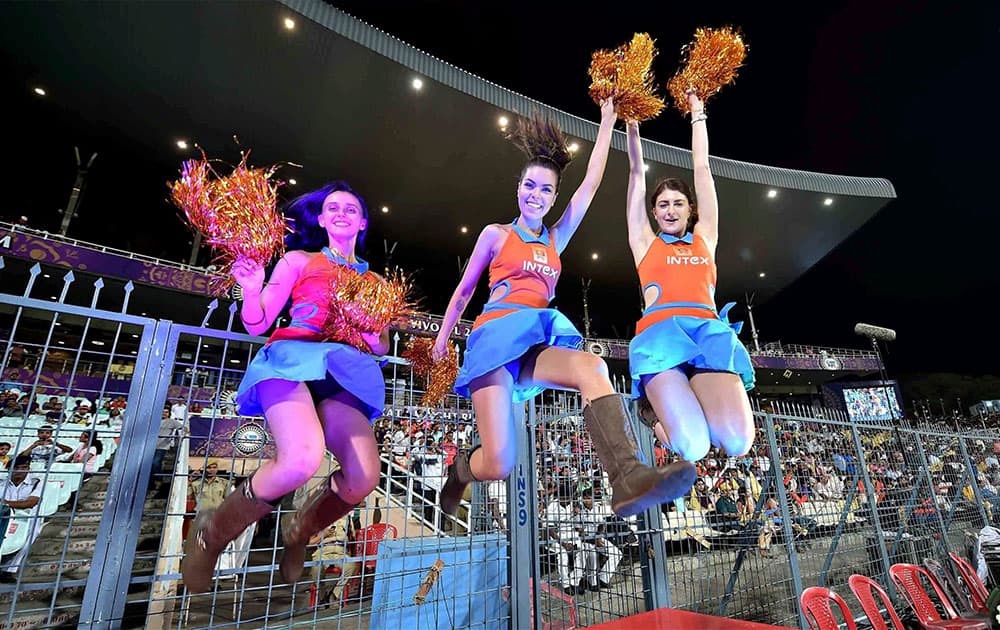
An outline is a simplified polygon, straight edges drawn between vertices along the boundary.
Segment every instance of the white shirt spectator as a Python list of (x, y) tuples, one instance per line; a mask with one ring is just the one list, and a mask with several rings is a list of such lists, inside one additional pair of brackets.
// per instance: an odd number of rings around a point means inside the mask
[(178, 401), (171, 405), (170, 410), (170, 417), (174, 419), (183, 421), (187, 420), (188, 412), (186, 402)]
[[(41, 497), (45, 484), (42, 480), (35, 476), (28, 474), (20, 484), (13, 484), (8, 477), (0, 479), (0, 496), (5, 501), (24, 501), (31, 497), (35, 497), (39, 500), (29, 513), (33, 515), (36, 514), (41, 504)], [(30, 547), (41, 531), (44, 520), (35, 518), (29, 520), (28, 525), (27, 543), (16, 553), (0, 566), (0, 571), (15, 573), (20, 570), (30, 551)]]
[(423, 455), (421, 483), (425, 486), (435, 490), (440, 491), (444, 483), (445, 473), (444, 456), (439, 452), (427, 453)]
[(398, 429), (392, 434), (391, 443), (391, 450), (394, 457), (400, 459), (404, 459), (409, 451), (410, 445), (410, 439), (402, 429)]
[(825, 500), (838, 500), (843, 497), (844, 485), (842, 480), (837, 476), (831, 474), (817, 482), (814, 487), (814, 491), (818, 498)]
[(572, 504), (563, 507), (558, 500), (551, 502), (546, 509), (546, 518), (548, 526), (555, 529), (559, 538), (559, 543), (572, 542), (578, 542), (579, 536), (576, 527), (577, 521)]
[[(20, 484), (13, 484), (8, 476), (0, 479), (0, 497), (5, 501), (13, 501), (17, 502), (24, 501), (33, 496), (40, 499), (45, 483), (38, 477), (29, 473)], [(38, 506), (31, 510), (36, 511)]]

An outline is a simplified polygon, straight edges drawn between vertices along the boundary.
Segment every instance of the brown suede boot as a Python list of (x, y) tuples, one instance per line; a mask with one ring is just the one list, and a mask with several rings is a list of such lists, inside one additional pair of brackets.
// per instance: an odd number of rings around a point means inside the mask
[(248, 526), (256, 522), (274, 510), (275, 506), (254, 496), (251, 483), (252, 474), (215, 510), (207, 510), (198, 514), (186, 542), (185, 556), (180, 564), (184, 583), (191, 593), (202, 593), (210, 590), (214, 571), (219, 555), (229, 543), (242, 533)]
[(637, 514), (649, 508), (684, 495), (694, 483), (697, 474), (694, 466), (688, 462), (677, 462), (661, 468), (650, 467), (643, 462), (633, 433), (631, 421), (623, 397), (617, 393), (596, 398), (584, 408), (585, 423), (603, 467), (608, 474), (612, 490), (612, 509), (617, 515), (625, 517)]
[(468, 452), (460, 451), (455, 457), (451, 466), (449, 466), (446, 480), (439, 494), (439, 501), (442, 512), (449, 515), (455, 514), (468, 484), (478, 480), (471, 474), (470, 461), (471, 456), (478, 446)]
[(332, 474), (321, 489), (313, 493), (293, 517), (288, 527), (283, 529), (284, 551), (279, 565), (282, 578), (288, 583), (298, 582), (303, 570), (308, 540), (314, 535), (338, 520), (355, 508), (357, 504), (349, 504), (341, 499), (332, 489), (330, 482)]

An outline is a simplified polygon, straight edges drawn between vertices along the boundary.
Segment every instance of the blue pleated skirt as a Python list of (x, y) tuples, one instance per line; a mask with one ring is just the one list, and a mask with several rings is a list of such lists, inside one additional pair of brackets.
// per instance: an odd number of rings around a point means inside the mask
[(629, 347), (630, 372), (632, 381), (632, 398), (643, 397), (642, 377), (653, 375), (672, 368), (685, 367), (733, 373), (739, 375), (746, 389), (752, 389), (755, 381), (754, 369), (747, 351), (737, 336), (737, 324), (731, 324), (724, 319), (704, 318), (689, 316), (674, 316), (652, 325), (632, 340)]
[(555, 309), (539, 308), (523, 308), (499, 318), (485, 322), (469, 335), (462, 365), (455, 383), (455, 392), (464, 397), (470, 397), (469, 383), (475, 379), (500, 367), (505, 367), (512, 374), (514, 383), (513, 402), (520, 403), (529, 400), (544, 391), (545, 387), (519, 384), (522, 358), (534, 346), (543, 345), (578, 349), (582, 342), (582, 335), (564, 315)]
[(364, 404), (370, 421), (382, 415), (385, 401), (385, 388), (382, 370), (372, 355), (362, 352), (351, 346), (338, 343), (295, 340), (279, 340), (270, 343), (259, 350), (249, 365), (236, 395), (237, 408), (241, 415), (262, 415), (263, 411), (256, 386), (265, 380), (276, 379), (306, 383), (316, 399), (322, 399), (342, 390), (349, 392)]

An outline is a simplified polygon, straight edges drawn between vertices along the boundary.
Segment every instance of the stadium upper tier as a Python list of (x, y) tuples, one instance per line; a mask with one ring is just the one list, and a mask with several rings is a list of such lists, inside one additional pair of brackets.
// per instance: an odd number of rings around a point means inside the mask
[[(506, 140), (497, 120), (540, 109), (556, 119), (586, 157), (597, 132), (598, 107), (583, 112), (588, 121), (511, 91), (429, 55), (318, 0), (287, 0), (283, 2), (203, 3), (178, 8), (172, 3), (67, 3), (54, 13), (45, 4), (21, 3), (8, 8), (13, 18), (0, 25), (0, 44), (60, 88), (51, 106), (70, 109), (86, 120), (109, 121), (173, 169), (194, 150), (179, 153), (163, 130), (175, 130), (213, 155), (233, 156), (233, 132), (251, 148), (257, 165), (288, 161), (304, 165), (281, 173), (298, 181), (283, 194), (306, 190), (332, 178), (346, 178), (365, 195), (375, 212), (371, 222), (379, 239), (398, 243), (392, 263), (441, 277), (454, 275), (456, 258), (468, 256), (479, 228), (487, 223), (514, 219), (513, 182), (521, 165), (520, 155)], [(896, 196), (887, 180), (796, 171), (717, 157), (711, 159), (721, 205), (718, 302), (725, 303), (753, 291), (759, 304), (795, 280)], [(565, 273), (586, 276), (602, 287), (633, 287), (637, 279), (625, 235), (624, 210), (627, 161), (624, 132), (616, 131), (606, 177), (586, 218), (563, 257)], [(645, 139), (649, 182), (668, 176), (691, 177), (689, 151)], [(568, 168), (562, 187), (572, 191), (584, 176), (583, 156)], [(587, 92), (586, 66), (557, 70), (580, 75), (580, 94)], [(282, 19), (301, 13), (293, 31), (283, 28)], [(37, 38), (38, 32), (60, 32), (59, 38)], [(419, 91), (412, 86), (415, 77), (424, 81)]]

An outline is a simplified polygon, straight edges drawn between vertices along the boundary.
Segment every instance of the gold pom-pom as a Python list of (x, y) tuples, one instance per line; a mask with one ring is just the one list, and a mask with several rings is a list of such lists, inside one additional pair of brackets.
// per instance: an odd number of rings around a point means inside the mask
[(413, 373), (425, 379), (425, 391), (421, 402), (423, 406), (433, 407), (440, 406), (445, 401), (447, 394), (451, 392), (458, 374), (458, 352), (456, 347), (452, 342), (448, 341), (448, 351), (445, 357), (438, 361), (433, 361), (432, 354), (435, 339), (423, 337), (412, 337), (407, 343), (406, 348), (401, 356), (410, 361)]
[(642, 121), (656, 117), (666, 106), (661, 98), (654, 93), (655, 87), (651, 66), (656, 53), (654, 42), (647, 33), (636, 33), (628, 44), (624, 44), (613, 50), (600, 50), (593, 53), (589, 73), (592, 82), (588, 92), (596, 103), (613, 96), (619, 119)]
[(683, 68), (668, 81), (667, 86), (677, 108), (684, 114), (690, 113), (686, 92), (691, 89), (704, 102), (736, 78), (738, 68), (742, 66), (746, 56), (747, 48), (742, 36), (737, 30), (726, 27), (717, 29), (697, 28), (694, 40), (682, 48)]
[(413, 313), (415, 306), (411, 298), (413, 283), (401, 272), (396, 272), (384, 280), (371, 273), (360, 274), (348, 267), (340, 266), (331, 274), (328, 312), (322, 327), (323, 339), (349, 344), (365, 352), (370, 350), (361, 333), (379, 333), (392, 322)]
[(168, 184), (171, 201), (183, 211), (191, 228), (205, 235), (206, 241), (217, 253), (214, 263), (219, 266), (219, 275), (213, 283), (213, 293), (220, 295), (229, 289), (233, 282), (230, 272), (232, 263), (242, 257), (264, 265), (284, 253), (284, 236), (291, 230), (288, 221), (277, 209), (277, 190), (280, 183), (271, 179), (278, 167), (252, 168), (247, 166), (249, 151), (242, 153), (242, 159), (229, 175), (222, 176), (217, 173), (203, 152), (200, 159), (188, 160), (183, 163), (179, 179)]

